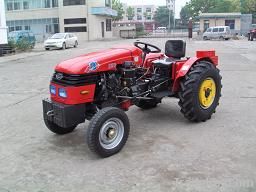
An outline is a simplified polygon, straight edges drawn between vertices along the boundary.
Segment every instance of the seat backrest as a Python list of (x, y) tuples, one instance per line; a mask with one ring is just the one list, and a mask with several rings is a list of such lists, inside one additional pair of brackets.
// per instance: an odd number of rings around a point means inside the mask
[(165, 55), (169, 57), (176, 58), (174, 59), (179, 59), (183, 57), (185, 57), (186, 49), (186, 42), (182, 40), (168, 40), (165, 45)]

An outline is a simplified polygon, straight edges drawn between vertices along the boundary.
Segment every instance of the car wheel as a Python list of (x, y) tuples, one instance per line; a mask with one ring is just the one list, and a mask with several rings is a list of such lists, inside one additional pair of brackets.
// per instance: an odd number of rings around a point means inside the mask
[(61, 135), (70, 133), (77, 127), (75, 126), (74, 126), (66, 128), (61, 127), (52, 122), (48, 120), (44, 119), (45, 124), (48, 129), (54, 133), (57, 134)]
[(128, 138), (130, 127), (129, 120), (125, 112), (119, 108), (111, 107), (107, 107), (97, 112), (93, 117), (90, 122), (87, 132), (87, 141), (89, 149), (93, 152), (97, 154), (102, 157), (108, 157), (113, 155), (117, 153), (122, 149), (126, 142)]
[(221, 96), (221, 87), (222, 89), (221, 81), (221, 77), (218, 70), (212, 63), (205, 61), (200, 61), (195, 64), (186, 75), (184, 79), (180, 83), (181, 90), (179, 93), (179, 97), (180, 99), (179, 104), (181, 108), (181, 111), (188, 120), (196, 122), (205, 121), (211, 118), (212, 114), (214, 113), (216, 109), (219, 104), (219, 100)]
[(74, 47), (75, 48), (79, 47), (78, 46), (78, 41), (76, 41)]
[(62, 45), (62, 48), (63, 50), (67, 48), (66, 45), (65, 41)]
[(205, 36), (204, 35), (203, 40), (208, 40), (207, 36)]
[(225, 40), (223, 36), (220, 36), (219, 39), (223, 41)]
[(50, 48), (45, 48), (45, 50), (50, 50)]

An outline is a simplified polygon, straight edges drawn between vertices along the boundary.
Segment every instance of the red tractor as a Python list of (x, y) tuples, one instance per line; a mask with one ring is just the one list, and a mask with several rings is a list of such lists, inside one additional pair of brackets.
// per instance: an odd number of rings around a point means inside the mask
[(254, 29), (250, 30), (250, 32), (248, 34), (248, 41), (253, 41), (256, 37), (256, 29)]
[(219, 103), (219, 99), (221, 95), (221, 77), (217, 68), (218, 62), (218, 56), (215, 55), (215, 51), (197, 51), (195, 57), (185, 58), (186, 43), (181, 40), (168, 40), (165, 46), (165, 53), (161, 53), (159, 48), (151, 44), (140, 42), (135, 42), (133, 46), (129, 46), (117, 47), (98, 52), (89, 53), (60, 63), (56, 67), (50, 85), (50, 91), (51, 99), (43, 99), (43, 110), (45, 123), (49, 130), (57, 134), (66, 134), (72, 132), (78, 125), (86, 120), (90, 121), (87, 133), (87, 140), (90, 150), (96, 153), (102, 157), (107, 157), (115, 154), (121, 150), (127, 141), (130, 127), (128, 118), (125, 112), (133, 105), (143, 109), (148, 109), (155, 108), (161, 101), (165, 97), (174, 97), (179, 98), (179, 103), (181, 111), (188, 120), (195, 122), (203, 122), (211, 118)]

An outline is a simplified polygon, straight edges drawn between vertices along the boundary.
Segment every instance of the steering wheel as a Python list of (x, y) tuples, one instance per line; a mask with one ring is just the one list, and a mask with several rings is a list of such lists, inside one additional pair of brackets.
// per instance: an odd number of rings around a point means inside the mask
[[(141, 42), (137, 41), (139, 42), (134, 42), (134, 46), (135, 46), (140, 49), (145, 53), (143, 54), (156, 53), (160, 53), (161, 51), (161, 49), (154, 45), (147, 43)], [(152, 49), (153, 47), (153, 51)]]

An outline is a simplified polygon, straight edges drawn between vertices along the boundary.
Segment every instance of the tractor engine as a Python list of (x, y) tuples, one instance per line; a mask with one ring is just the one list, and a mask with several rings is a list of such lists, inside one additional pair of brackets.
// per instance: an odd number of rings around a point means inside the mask
[(139, 68), (135, 66), (132, 62), (126, 62), (118, 68), (117, 72), (106, 73), (102, 74), (97, 86), (96, 93), (96, 102), (100, 109), (101, 108), (112, 106), (118, 106), (125, 100), (131, 100), (133, 101), (137, 99), (146, 99), (154, 97), (156, 93), (169, 90), (171, 82), (170, 79), (171, 67), (167, 66), (161, 66), (157, 64), (153, 64), (153, 70), (144, 68)]

